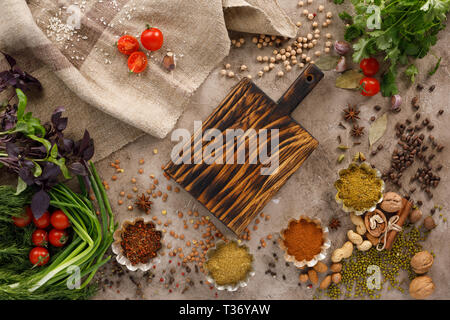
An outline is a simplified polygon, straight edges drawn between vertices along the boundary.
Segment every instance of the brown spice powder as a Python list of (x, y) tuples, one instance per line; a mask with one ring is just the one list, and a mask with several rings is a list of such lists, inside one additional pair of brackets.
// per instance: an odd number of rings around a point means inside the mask
[(289, 224), (288, 228), (284, 233), (284, 245), (286, 246), (288, 254), (295, 257), (297, 261), (301, 261), (305, 260), (308, 261), (321, 252), (321, 247), (323, 244), (323, 230), (315, 223), (302, 219), (299, 221), (293, 221)]

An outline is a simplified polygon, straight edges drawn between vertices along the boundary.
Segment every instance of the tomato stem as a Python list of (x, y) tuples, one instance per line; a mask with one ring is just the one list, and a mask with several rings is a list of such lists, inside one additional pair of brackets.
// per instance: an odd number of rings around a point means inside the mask
[(150, 24), (146, 24), (146, 28), (149, 29), (151, 29), (152, 28)]

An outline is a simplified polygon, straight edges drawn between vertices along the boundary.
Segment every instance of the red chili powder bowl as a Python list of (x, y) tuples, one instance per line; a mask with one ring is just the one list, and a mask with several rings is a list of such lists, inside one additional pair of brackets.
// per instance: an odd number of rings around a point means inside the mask
[(312, 221), (308, 221), (302, 218), (298, 221), (291, 221), (288, 226), (288, 227), (283, 233), (283, 243), (286, 248), (288, 255), (294, 256), (297, 261), (311, 261), (315, 256), (321, 252), (321, 248), (324, 242), (323, 231), (321, 227)]
[(121, 245), (124, 253), (133, 266), (140, 263), (146, 264), (151, 259), (157, 256), (157, 251), (161, 249), (161, 231), (156, 230), (154, 223), (150, 222), (138, 221), (134, 224), (129, 224), (122, 230), (121, 241)]

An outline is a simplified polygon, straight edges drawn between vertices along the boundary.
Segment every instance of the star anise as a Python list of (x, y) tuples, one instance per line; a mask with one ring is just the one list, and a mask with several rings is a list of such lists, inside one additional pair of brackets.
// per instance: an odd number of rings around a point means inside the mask
[(331, 219), (329, 223), (329, 228), (333, 230), (337, 230), (341, 225), (341, 224), (340, 220), (336, 217), (335, 217)]
[(359, 115), (360, 111), (356, 109), (356, 106), (353, 106), (353, 107), (349, 105), (348, 108), (344, 109), (343, 111), (345, 120), (348, 121), (354, 122), (359, 119), (360, 119), (358, 115)]
[(353, 124), (353, 127), (351, 131), (351, 135), (355, 137), (359, 137), (364, 135), (364, 127), (359, 126), (355, 124), (354, 126)]
[(146, 214), (149, 214), (151, 209), (152, 201), (150, 201), (150, 196), (146, 196), (143, 192), (142, 195), (137, 197), (135, 203), (139, 209), (140, 209), (146, 212)]

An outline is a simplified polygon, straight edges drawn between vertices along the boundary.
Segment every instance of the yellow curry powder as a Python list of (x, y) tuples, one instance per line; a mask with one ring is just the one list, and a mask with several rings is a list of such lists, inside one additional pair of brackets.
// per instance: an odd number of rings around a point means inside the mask
[(355, 165), (350, 165), (349, 169), (343, 170), (340, 174), (340, 179), (335, 182), (335, 186), (338, 191), (338, 198), (340, 198), (347, 207), (351, 207), (359, 211), (368, 209), (377, 203), (381, 197), (381, 187), (382, 183), (381, 179), (377, 177), (375, 172), (367, 168)]
[(211, 276), (218, 285), (229, 285), (236, 284), (240, 281), (245, 279), (249, 272), (251, 271), (252, 257), (246, 248), (238, 246), (238, 244), (234, 242), (230, 242), (219, 247), (209, 258), (205, 265)]

